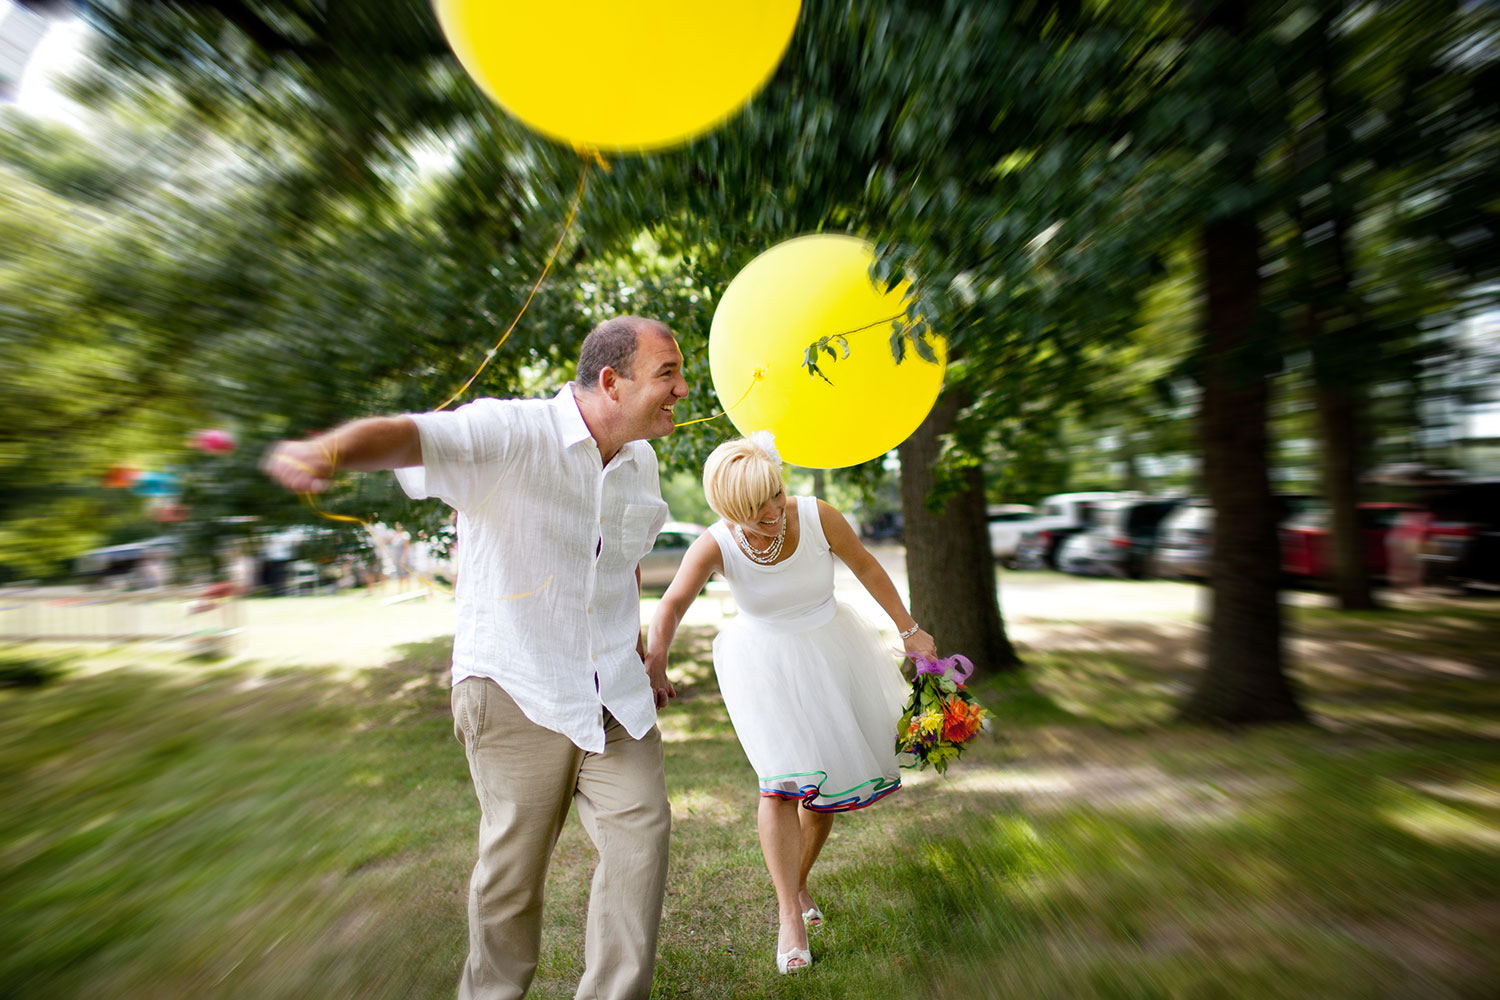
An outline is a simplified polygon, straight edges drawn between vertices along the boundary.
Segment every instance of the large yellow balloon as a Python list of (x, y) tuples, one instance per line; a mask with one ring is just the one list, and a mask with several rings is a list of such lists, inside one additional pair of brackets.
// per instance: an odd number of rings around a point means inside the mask
[[(946, 364), (946, 342), (936, 337), (938, 364), (926, 362), (910, 350), (898, 366), (889, 347), (893, 317), (904, 317), (905, 283), (885, 293), (868, 276), (873, 257), (871, 245), (853, 236), (813, 235), (786, 241), (761, 254), (738, 274), (725, 291), (712, 319), (709, 348), (711, 375), (718, 397), (741, 434), (770, 429), (784, 461), (810, 468), (847, 467), (878, 457), (908, 438), (930, 411), (941, 387)], [(819, 364), (828, 379), (811, 376), (803, 364), (806, 348), (818, 339), (847, 332), (848, 358), (836, 344), (837, 359), (821, 354)]]
[(488, 94), (533, 129), (579, 147), (613, 151), (636, 151), (673, 146), (711, 128), (738, 110), (772, 75), (789, 41), (800, 11), (799, 0), (435, 0), (439, 22), (460, 62)]

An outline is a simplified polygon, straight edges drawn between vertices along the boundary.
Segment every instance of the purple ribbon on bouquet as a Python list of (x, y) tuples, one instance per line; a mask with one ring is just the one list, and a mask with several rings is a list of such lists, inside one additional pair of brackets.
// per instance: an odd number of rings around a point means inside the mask
[(926, 674), (950, 675), (956, 684), (964, 684), (974, 670), (972, 662), (965, 656), (958, 654), (942, 659), (933, 659), (921, 653), (908, 653), (905, 655), (916, 663), (916, 671), (917, 675)]

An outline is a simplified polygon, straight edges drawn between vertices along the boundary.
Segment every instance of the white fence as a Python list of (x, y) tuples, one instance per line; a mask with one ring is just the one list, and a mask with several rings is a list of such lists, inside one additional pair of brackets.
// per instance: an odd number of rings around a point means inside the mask
[(205, 651), (223, 652), (239, 627), (240, 603), (223, 585), (195, 585), (133, 591), (67, 587), (0, 588), (0, 643), (41, 642), (87, 642), (118, 643), (144, 641), (180, 642)]

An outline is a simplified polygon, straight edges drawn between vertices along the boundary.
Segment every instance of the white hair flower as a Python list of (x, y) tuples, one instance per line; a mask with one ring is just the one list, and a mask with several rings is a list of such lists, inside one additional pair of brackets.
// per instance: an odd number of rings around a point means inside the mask
[(782, 460), (775, 446), (773, 433), (768, 430), (760, 430), (749, 435), (749, 440), (762, 450), (768, 456), (778, 469), (783, 465)]

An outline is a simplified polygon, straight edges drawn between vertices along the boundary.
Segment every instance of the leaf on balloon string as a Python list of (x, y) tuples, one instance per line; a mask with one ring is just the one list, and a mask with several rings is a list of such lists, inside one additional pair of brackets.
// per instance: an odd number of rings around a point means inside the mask
[(816, 376), (822, 379), (832, 387), (833, 383), (819, 367), (816, 360), (820, 344), (814, 343), (805, 349), (802, 366), (808, 369), (809, 377)]
[(906, 341), (905, 328), (899, 321), (893, 324), (893, 331), (890, 338), (890, 348), (894, 359), (898, 365), (904, 360), (906, 348)]
[(914, 334), (909, 338), (918, 355), (927, 363), (936, 364), (938, 360), (936, 352), (931, 344), (926, 338), (925, 331), (921, 334)]

